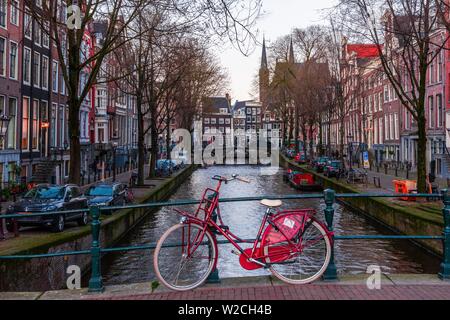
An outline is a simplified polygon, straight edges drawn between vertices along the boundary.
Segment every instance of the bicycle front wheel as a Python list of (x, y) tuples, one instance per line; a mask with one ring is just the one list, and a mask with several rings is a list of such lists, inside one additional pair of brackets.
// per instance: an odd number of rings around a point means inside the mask
[[(305, 284), (316, 280), (324, 273), (329, 263), (331, 255), (331, 247), (330, 240), (327, 235), (327, 231), (316, 221), (312, 222), (301, 237), (296, 243), (288, 242), (286, 238), (280, 234), (280, 232), (271, 226), (268, 227), (266, 240), (264, 242), (263, 252), (266, 257), (266, 263), (271, 264), (270, 270), (274, 276), (284, 282), (292, 284)], [(277, 239), (271, 242), (270, 239)], [(292, 216), (290, 218), (294, 220)]]
[(188, 224), (175, 225), (168, 229), (162, 236), (158, 242), (154, 254), (154, 269), (157, 277), (165, 286), (173, 290), (180, 291), (184, 291), (193, 289), (201, 285), (207, 278), (213, 269), (215, 265), (217, 257), (217, 246), (215, 240), (209, 231), (203, 232), (203, 227), (197, 224)]

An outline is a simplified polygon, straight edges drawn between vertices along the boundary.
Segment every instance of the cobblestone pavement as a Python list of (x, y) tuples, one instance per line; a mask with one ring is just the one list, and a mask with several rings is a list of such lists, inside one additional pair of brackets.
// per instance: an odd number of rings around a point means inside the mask
[(307, 285), (293, 286), (289, 285), (271, 286), (244, 287), (234, 288), (202, 288), (186, 292), (168, 292), (149, 294), (130, 295), (103, 297), (93, 297), (85, 299), (118, 300), (450, 300), (450, 285), (387, 285), (383, 286), (379, 289), (370, 290), (365, 285), (351, 285), (323, 284), (321, 285)]

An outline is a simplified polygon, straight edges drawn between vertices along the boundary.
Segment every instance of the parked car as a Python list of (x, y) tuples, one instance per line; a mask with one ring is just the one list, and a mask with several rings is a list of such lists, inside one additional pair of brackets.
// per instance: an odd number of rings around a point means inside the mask
[(330, 160), (324, 169), (324, 175), (328, 177), (337, 177), (337, 176), (343, 169), (343, 165), (342, 161), (338, 160)]
[[(106, 206), (122, 206), (126, 203), (128, 198), (126, 185), (122, 183), (117, 182), (115, 183), (103, 183), (95, 185), (90, 187), (85, 191), (85, 195), (88, 201), (88, 206), (97, 206), (101, 207)], [(103, 209), (102, 213), (106, 214), (110, 214), (113, 212), (104, 210)]]
[(330, 159), (327, 157), (320, 157), (315, 161), (314, 165), (314, 168), (318, 173), (323, 172), (324, 168), (327, 164), (327, 163)]
[(294, 160), (296, 162), (300, 164), (303, 164), (307, 162), (305, 153), (303, 152), (298, 152), (295, 157)]
[[(16, 219), (19, 226), (50, 226), (53, 232), (61, 232), (65, 229), (66, 222), (75, 221), (82, 227), (88, 223), (88, 212), (78, 213), (71, 213), (55, 215), (26, 217), (27, 214), (32, 213), (86, 209), (88, 208), (87, 199), (83, 196), (79, 187), (71, 184), (61, 185), (39, 184), (34, 187), (26, 193), (22, 199), (9, 206), (7, 210), (7, 214), (23, 214), (24, 218), (20, 218)], [(13, 223), (9, 219), (6, 224), (8, 231), (13, 231)]]

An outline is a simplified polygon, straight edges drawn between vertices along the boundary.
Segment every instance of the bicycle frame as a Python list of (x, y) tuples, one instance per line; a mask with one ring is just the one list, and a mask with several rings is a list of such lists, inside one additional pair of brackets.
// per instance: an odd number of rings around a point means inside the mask
[[(292, 243), (295, 238), (301, 243), (301, 237), (305, 231), (310, 225), (306, 226), (306, 221), (315, 221), (322, 225), (326, 231), (327, 229), (325, 225), (314, 217), (314, 210), (308, 209), (277, 211), (268, 207), (261, 222), (256, 238), (255, 237), (252, 248), (244, 250), (237, 242), (252, 243), (251, 241), (246, 241), (240, 238), (227, 229), (223, 228), (212, 219), (213, 212), (216, 212), (219, 222), (222, 223), (219, 205), (219, 192), (223, 181), (219, 179), (216, 189), (207, 188), (203, 193), (202, 199), (194, 215), (175, 209), (179, 213), (183, 216), (182, 223), (195, 223), (202, 226), (202, 231), (197, 235), (193, 247), (189, 242), (186, 249), (189, 257), (199, 247), (203, 240), (204, 236), (208, 229), (211, 231), (215, 231), (226, 238), (245, 258), (249, 262), (265, 268), (270, 267), (271, 263), (264, 262), (268, 257), (271, 261), (274, 257), (274, 253), (267, 255), (262, 254), (261, 250), (258, 250), (258, 244), (260, 244), (262, 239), (263, 231), (267, 230), (266, 223), (270, 224), (279, 231), (289, 244), (295, 247), (299, 247), (298, 251), (301, 252), (302, 245), (299, 246)], [(277, 228), (273, 221), (283, 215), (288, 215), (293, 213), (298, 213), (303, 215), (302, 224), (298, 231), (302, 234), (298, 234), (294, 237), (287, 236), (282, 230)], [(205, 211), (205, 219), (200, 219), (198, 216), (201, 211)], [(326, 236), (332, 240), (332, 232), (328, 231)], [(281, 255), (286, 254), (281, 251), (275, 254)], [(205, 207), (201, 207), (203, 203), (206, 203)], [(216, 240), (216, 236), (212, 237)]]

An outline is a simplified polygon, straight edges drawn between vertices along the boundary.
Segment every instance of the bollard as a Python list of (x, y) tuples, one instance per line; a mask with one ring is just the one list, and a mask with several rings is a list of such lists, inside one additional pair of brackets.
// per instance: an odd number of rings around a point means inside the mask
[[(333, 226), (334, 210), (333, 206), (335, 199), (335, 191), (330, 189), (324, 190), (324, 198), (326, 206), (325, 210), (325, 217), (329, 231), (333, 233)], [(337, 280), (337, 272), (334, 260), (334, 237), (333, 235), (331, 245), (331, 254), (330, 261), (327, 268), (322, 277), (323, 281), (333, 281)]]
[(443, 260), (440, 266), (439, 278), (443, 280), (450, 280), (450, 195), (448, 189), (442, 190), (442, 196), (444, 205), (443, 212), (444, 224), (443, 237), (444, 235), (443, 244)]
[(89, 292), (103, 292), (104, 290), (101, 273), (101, 258), (99, 238), (100, 228), (101, 223), (99, 219), (100, 217), (100, 209), (97, 207), (90, 207), (90, 213), (92, 220), (91, 224), (92, 228), (92, 234), (91, 257), (91, 277), (89, 281)]

